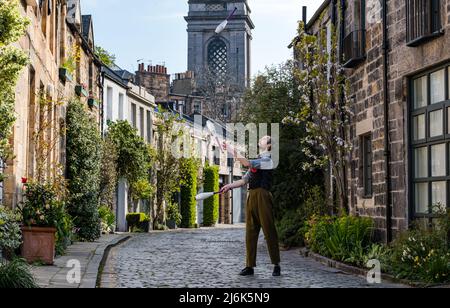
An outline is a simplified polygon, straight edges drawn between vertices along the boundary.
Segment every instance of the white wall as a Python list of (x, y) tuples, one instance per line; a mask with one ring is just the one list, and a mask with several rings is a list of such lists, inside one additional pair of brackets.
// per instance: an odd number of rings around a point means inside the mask
[[(121, 120), (125, 119), (128, 115), (128, 110), (124, 107), (127, 106), (127, 89), (109, 79), (105, 75), (103, 96), (104, 110), (104, 115), (103, 122), (104, 132), (106, 132), (108, 127), (107, 126), (108, 120), (113, 121)], [(122, 103), (120, 103), (122, 97), (123, 99)], [(123, 106), (123, 110), (119, 109)]]

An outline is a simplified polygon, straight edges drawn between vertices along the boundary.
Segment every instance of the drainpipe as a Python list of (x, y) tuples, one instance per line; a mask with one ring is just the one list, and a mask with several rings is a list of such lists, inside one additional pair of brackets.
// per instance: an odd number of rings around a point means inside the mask
[(383, 78), (384, 116), (384, 147), (385, 169), (385, 177), (386, 189), (385, 193), (386, 207), (386, 242), (389, 243), (392, 241), (392, 218), (391, 197), (390, 190), (391, 186), (390, 167), (390, 153), (389, 130), (389, 102), (388, 93), (389, 89), (388, 82), (388, 50), (389, 46), (388, 40), (387, 17), (387, 0), (383, 0), (382, 7), (383, 31), (383, 43), (382, 47), (383, 51), (383, 66), (384, 74)]

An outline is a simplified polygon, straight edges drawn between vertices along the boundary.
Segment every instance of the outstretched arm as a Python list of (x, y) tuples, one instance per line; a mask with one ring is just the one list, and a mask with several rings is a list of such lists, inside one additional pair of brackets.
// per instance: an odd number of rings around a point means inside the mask
[(241, 180), (235, 182), (224, 186), (220, 191), (221, 194), (224, 194), (231, 190), (235, 189), (236, 188), (242, 187), (248, 184), (250, 179), (251, 174), (250, 171), (248, 171)]

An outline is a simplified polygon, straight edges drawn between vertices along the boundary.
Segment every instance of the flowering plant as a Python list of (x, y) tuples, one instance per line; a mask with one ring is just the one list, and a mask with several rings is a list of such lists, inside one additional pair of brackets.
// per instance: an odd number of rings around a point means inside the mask
[(54, 185), (43, 183), (32, 183), (26, 185), (26, 189), (25, 196), (26, 200), (19, 206), (19, 210), (22, 216), (23, 223), (27, 226), (46, 227), (57, 227), (61, 216), (65, 214), (64, 203), (58, 197), (58, 195), (53, 186)]

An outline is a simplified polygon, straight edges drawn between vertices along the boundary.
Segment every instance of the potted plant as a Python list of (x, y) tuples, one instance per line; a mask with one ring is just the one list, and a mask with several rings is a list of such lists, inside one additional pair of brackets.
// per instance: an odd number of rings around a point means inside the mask
[(25, 185), (25, 201), (20, 204), (19, 209), (22, 216), (22, 220), (23, 224), (22, 229), (23, 238), (22, 251), (22, 256), (30, 263), (38, 261), (50, 265), (54, 263), (56, 235), (58, 225), (60, 218), (65, 215), (64, 203), (59, 199), (53, 185), (45, 183), (32, 183)]
[(181, 221), (182, 217), (178, 208), (176, 204), (172, 203), (168, 203), (167, 210), (167, 217), (166, 226), (170, 229), (176, 229), (181, 223)]
[(88, 97), (89, 93), (88, 94), (87, 86), (84, 84), (80, 84), (76, 86), (75, 89), (76, 94), (80, 97)]
[(128, 227), (129, 232), (149, 232), (150, 224), (150, 218), (144, 213), (129, 213), (131, 214), (127, 214), (126, 219)]
[(14, 212), (0, 205), (0, 249), (2, 253), (3, 258), (7, 260), (12, 260), (14, 256), (16, 251), (22, 243), (22, 237), (19, 223), (21, 217)]
[(93, 107), (98, 108), (99, 106), (99, 104), (97, 100), (92, 96), (91, 95), (88, 99), (88, 106), (91, 108), (95, 108)]
[(61, 65), (59, 69), (59, 76), (60, 80), (64, 83), (67, 81), (73, 81), (73, 76), (75, 71), (77, 67), (77, 62), (79, 62), (79, 56), (77, 51), (74, 51), (74, 49), (78, 49), (76, 47), (71, 50), (69, 55)]

